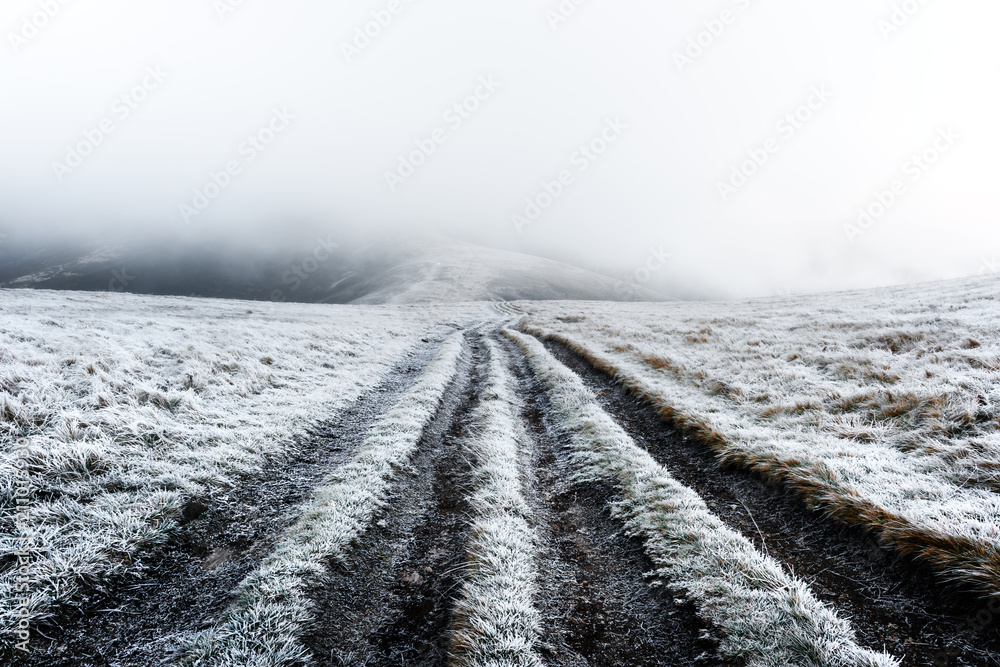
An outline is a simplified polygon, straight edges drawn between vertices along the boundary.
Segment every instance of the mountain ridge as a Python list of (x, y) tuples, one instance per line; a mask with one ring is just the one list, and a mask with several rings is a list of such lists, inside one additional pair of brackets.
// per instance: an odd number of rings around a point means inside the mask
[(269, 247), (240, 248), (169, 241), (129, 242), (105, 246), (41, 245), (4, 246), (0, 255), (0, 288), (21, 288), (129, 292), (143, 294), (317, 303), (393, 304), (517, 300), (663, 301), (668, 298), (639, 286), (550, 259), (434, 236), (389, 240), (337, 240), (330, 234), (305, 241), (298, 239)]

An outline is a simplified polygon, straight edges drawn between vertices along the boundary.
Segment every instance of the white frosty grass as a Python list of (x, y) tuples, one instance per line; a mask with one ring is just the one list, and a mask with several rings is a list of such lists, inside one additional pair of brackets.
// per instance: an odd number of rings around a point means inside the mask
[(462, 334), (452, 334), (419, 380), (400, 398), (396, 405), (370, 428), (356, 456), (324, 481), (272, 554), (239, 585), (235, 600), (216, 627), (195, 637), (185, 651), (184, 664), (219, 667), (275, 667), (309, 662), (308, 650), (298, 641), (314, 618), (305, 590), (324, 575), (328, 559), (345, 562), (349, 548), (383, 507), (397, 471), (408, 464), (426, 426), (437, 411), (450, 381), (454, 378), (462, 346)]
[[(147, 568), (142, 550), (165, 539), (186, 499), (233, 483), (238, 476), (258, 474), (269, 461), (279, 460), (310, 424), (331, 417), (366, 391), (374, 388), (422, 337), (442, 335), (449, 321), (468, 322), (473, 307), (430, 309), (320, 306), (0, 289), (0, 554), (27, 546), (32, 555), (28, 619), (33, 626), (56, 613), (60, 604), (73, 604), (85, 584), (100, 585), (110, 577)], [(14, 442), (23, 436), (31, 441), (28, 469), (32, 479), (27, 533), (14, 526)], [(0, 648), (14, 638), (10, 631), (23, 593), (15, 593), (14, 569), (0, 576)]]
[(1000, 596), (1000, 327), (1000, 281), (992, 277), (898, 288), (885, 292), (862, 292), (720, 304), (523, 304), (530, 315), (526, 330), (567, 343), (659, 407), (667, 419), (713, 446), (722, 459), (789, 483), (809, 501), (839, 520), (876, 531), (886, 545), (922, 559), (949, 580), (965, 582), (988, 595)]
[(536, 584), (534, 536), (528, 522), (529, 508), (523, 495), (519, 464), (519, 426), (514, 414), (516, 403), (509, 386), (509, 376), (495, 344), (487, 339), (489, 360), (487, 381), (475, 417), (480, 429), (466, 445), (473, 455), (475, 487), (470, 502), (474, 515), (469, 543), (468, 565), (461, 594), (454, 611), (452, 629), (453, 664), (459, 667), (539, 667), (543, 664), (535, 651), (541, 626), (539, 614), (533, 603)]
[(778, 563), (758, 552), (752, 544), (713, 515), (698, 494), (677, 482), (623, 431), (599, 406), (594, 396), (575, 374), (554, 359), (536, 339), (508, 330), (507, 334), (522, 346), (533, 370), (547, 388), (558, 423), (570, 436), (575, 449), (574, 458), (584, 471), (580, 478), (609, 480), (621, 491), (621, 499), (612, 505), (614, 513), (625, 521), (631, 533), (642, 537), (660, 580), (695, 603), (701, 616), (717, 628), (722, 636), (720, 651), (724, 656), (744, 659), (749, 667), (778, 667), (792, 665), (827, 667), (898, 665), (894, 658), (858, 647), (851, 627), (815, 598), (805, 584), (786, 573)]

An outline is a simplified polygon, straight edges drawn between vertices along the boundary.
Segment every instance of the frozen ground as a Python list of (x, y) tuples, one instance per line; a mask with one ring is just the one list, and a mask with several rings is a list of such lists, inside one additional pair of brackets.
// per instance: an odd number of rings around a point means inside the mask
[(636, 394), (655, 404), (667, 420), (713, 447), (722, 462), (751, 469), (796, 488), (808, 501), (838, 520), (874, 531), (886, 545), (919, 558), (941, 573), (942, 579), (966, 584), (1000, 598), (1000, 335), (998, 329), (1000, 279), (988, 278), (855, 293), (717, 304), (601, 304), (544, 306), (526, 303), (527, 330), (573, 348), (629, 386)]
[[(997, 490), (1000, 349), (994, 279), (873, 292), (723, 304), (548, 302), (329, 306), (0, 289), (0, 538), (5, 558), (0, 564), (3, 659), (33, 667), (163, 665), (717, 665), (721, 666), (994, 665), (998, 661)], [(20, 618), (30, 631), (29, 653), (17, 650)]]
[[(8, 553), (27, 548), (35, 554), (28, 620), (36, 622), (50, 618), (60, 604), (72, 604), (80, 587), (150, 564), (141, 561), (141, 551), (163, 541), (180, 519), (189, 500), (259, 472), (271, 462), (280, 461), (295, 437), (303, 435), (307, 426), (331, 416), (383, 380), (395, 364), (428, 338), (438, 338), (468, 323), (482, 307), (423, 309), (353, 309), (331, 306), (280, 306), (275, 304), (82, 293), (4, 291), (0, 302), (0, 435), (5, 445), (0, 465), (0, 503), (4, 509), (2, 551)], [(31, 529), (22, 533), (14, 526), (17, 464), (26, 468), (34, 494), (22, 522)], [(18, 602), (13, 569), (0, 578), (0, 605), (7, 616)], [(12, 444), (25, 437), (31, 446), (18, 456)]]

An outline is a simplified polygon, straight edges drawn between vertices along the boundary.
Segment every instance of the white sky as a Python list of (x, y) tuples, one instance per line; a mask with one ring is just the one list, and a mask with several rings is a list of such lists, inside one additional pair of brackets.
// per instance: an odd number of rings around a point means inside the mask
[[(651, 247), (664, 247), (672, 258), (648, 283), (669, 292), (740, 295), (798, 292), (975, 274), (1000, 267), (999, 187), (1000, 169), (1000, 5), (995, 0), (810, 2), (774, 0), (663, 3), (658, 0), (586, 0), (554, 30), (545, 12), (559, 8), (559, 0), (476, 2), (468, 0), (404, 0), (397, 16), (349, 63), (340, 46), (390, 0), (331, 2), (245, 0), (220, 19), (216, 0), (140, 3), (123, 0), (70, 0), (16, 51), (11, 39), (47, 2), (5, 0), (0, 18), (0, 231), (147, 228), (187, 235), (207, 230), (251, 239), (263, 227), (291, 224), (388, 230), (438, 230), (485, 244), (520, 249), (622, 274), (643, 265)], [(439, 127), (448, 140), (393, 193), (384, 173)], [(204, 212), (185, 223), (178, 208), (232, 159), (242, 170)], [(536, 221), (517, 233), (510, 218), (565, 168), (574, 181)], [(779, 149), (726, 203), (716, 184), (772, 136)], [(52, 165), (105, 118), (115, 130), (60, 183)], [(906, 188), (884, 216), (849, 243), (844, 227), (897, 179)], [(582, 174), (573, 163), (574, 152), (617, 116), (629, 127)], [(474, 92), (482, 76), (492, 76), (501, 87), (457, 129), (445, 122), (444, 111)], [(735, 17), (694, 62), (679, 72), (674, 55), (726, 9)], [(276, 107), (297, 117), (251, 163), (239, 149), (246, 137), (267, 126)], [(812, 86), (824, 86), (834, 95), (789, 139), (776, 127), (781, 118), (809, 100)], [(949, 126), (960, 138), (914, 182), (903, 167)], [(142, 81), (148, 66), (168, 75), (124, 120), (114, 101)], [(920, 8), (887, 39), (878, 28), (897, 4)]]

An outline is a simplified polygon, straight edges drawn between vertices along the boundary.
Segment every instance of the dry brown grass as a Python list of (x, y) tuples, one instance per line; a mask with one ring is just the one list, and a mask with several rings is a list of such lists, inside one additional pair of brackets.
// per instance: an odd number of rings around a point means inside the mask
[[(591, 351), (571, 338), (531, 325), (523, 325), (526, 332), (567, 347), (624, 386), (634, 395), (654, 406), (665, 422), (688, 437), (696, 439), (714, 450), (720, 465), (734, 467), (752, 472), (769, 481), (785, 484), (798, 493), (808, 504), (838, 522), (859, 527), (876, 535), (882, 545), (902, 555), (924, 563), (937, 572), (943, 581), (974, 589), (986, 596), (1000, 597), (1000, 550), (997, 545), (930, 530), (886, 509), (843, 486), (837, 473), (821, 462), (807, 462), (795, 457), (748, 451), (732, 441), (706, 417), (675, 407), (669, 397), (652, 391), (644, 383), (622, 372), (608, 359)], [(848, 398), (836, 398), (833, 402), (841, 412), (865, 411), (873, 421), (895, 419), (915, 413), (916, 420), (934, 421), (942, 406), (942, 399), (905, 392), (892, 393), (872, 390), (869, 394)], [(789, 406), (770, 406), (763, 411), (765, 415), (791, 412), (797, 414), (825, 409), (821, 401), (804, 400)], [(652, 363), (645, 356), (642, 361), (653, 368), (667, 360), (660, 358)], [(672, 362), (660, 367), (675, 368)], [(991, 473), (1000, 467), (990, 466)]]

